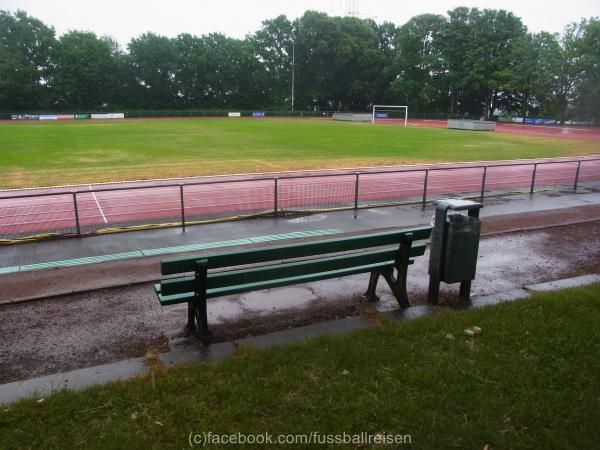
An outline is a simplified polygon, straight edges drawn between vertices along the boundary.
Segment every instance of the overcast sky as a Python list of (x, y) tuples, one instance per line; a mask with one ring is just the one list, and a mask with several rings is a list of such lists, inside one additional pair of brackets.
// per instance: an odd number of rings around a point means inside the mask
[(457, 6), (503, 9), (511, 11), (521, 18), (530, 31), (560, 32), (565, 25), (573, 21), (600, 15), (600, 0), (464, 0), (460, 1), (422, 0), (250, 0), (14, 0), (0, 0), (0, 9), (14, 11), (21, 9), (55, 28), (58, 35), (70, 30), (89, 30), (101, 35), (111, 35), (125, 48), (130, 39), (148, 31), (172, 37), (183, 32), (199, 35), (215, 32), (221, 32), (229, 36), (240, 38), (259, 29), (263, 20), (284, 14), (292, 20), (308, 9), (323, 11), (331, 15), (345, 15), (349, 12), (357, 12), (359, 17), (369, 17), (379, 22), (390, 21), (400, 26), (413, 16), (424, 13), (443, 13)]

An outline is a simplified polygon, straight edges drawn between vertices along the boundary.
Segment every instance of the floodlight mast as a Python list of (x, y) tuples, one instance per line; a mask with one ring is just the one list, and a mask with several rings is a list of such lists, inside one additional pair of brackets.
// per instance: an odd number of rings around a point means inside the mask
[(406, 105), (373, 105), (372, 116), (372, 123), (375, 123), (376, 115), (376, 109), (379, 108), (394, 108), (399, 109), (404, 108), (405, 111), (404, 126), (407, 126), (408, 108)]
[(295, 83), (295, 37), (292, 43), (293, 47), (292, 48), (292, 76), (291, 97), (291, 107), (292, 113), (294, 110), (294, 105)]

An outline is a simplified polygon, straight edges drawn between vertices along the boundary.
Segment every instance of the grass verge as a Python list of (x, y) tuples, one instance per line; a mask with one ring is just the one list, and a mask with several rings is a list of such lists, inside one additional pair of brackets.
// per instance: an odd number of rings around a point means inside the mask
[[(337, 337), (320, 338), (289, 346), (263, 350), (242, 349), (235, 357), (211, 364), (187, 364), (129, 381), (96, 387), (77, 393), (63, 391), (41, 401), (26, 400), (2, 409), (0, 413), (0, 440), (3, 448), (187, 448), (190, 433), (298, 434), (316, 432), (324, 434), (361, 433), (410, 435), (413, 448), (536, 448), (595, 448), (600, 438), (599, 379), (600, 369), (598, 324), (600, 320), (600, 283), (592, 286), (535, 295), (532, 299), (467, 311), (452, 311), (406, 323), (387, 322)], [(469, 337), (463, 330), (473, 326), (481, 327), (481, 333)], [(300, 444), (289, 448), (306, 448), (311, 446)]]

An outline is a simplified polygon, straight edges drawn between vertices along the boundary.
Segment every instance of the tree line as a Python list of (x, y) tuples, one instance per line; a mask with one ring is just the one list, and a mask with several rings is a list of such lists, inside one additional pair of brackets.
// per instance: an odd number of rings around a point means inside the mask
[(504, 10), (457, 7), (444, 15), (426, 14), (415, 16), (402, 26), (351, 17), (337, 17), (309, 10), (293, 22), (283, 15), (263, 22), (261, 29), (240, 40), (216, 33), (199, 36), (186, 33), (170, 38), (149, 32), (130, 40), (124, 52), (114, 39), (87, 31), (71, 31), (57, 37), (54, 29), (23, 11), (0, 11), (0, 110), (5, 112), (130, 110), (135, 109), (253, 109), (290, 110), (292, 106), (291, 85), (294, 77), (294, 109), (303, 110), (366, 111), (372, 103), (408, 105), (411, 113), (490, 116), (498, 112), (509, 115), (553, 117), (562, 120), (575, 117), (600, 119), (600, 19), (591, 18), (567, 25), (562, 33), (530, 33), (518, 16)]

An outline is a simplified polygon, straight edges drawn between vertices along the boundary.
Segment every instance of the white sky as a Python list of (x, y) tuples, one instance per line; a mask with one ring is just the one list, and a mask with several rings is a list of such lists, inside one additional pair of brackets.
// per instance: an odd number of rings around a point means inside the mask
[(414, 15), (425, 13), (443, 13), (457, 6), (503, 9), (511, 11), (521, 18), (530, 31), (560, 32), (567, 23), (594, 16), (600, 16), (600, 0), (447, 0), (266, 0), (218, 0), (212, 1), (190, 0), (0, 0), (0, 9), (14, 11), (20, 9), (54, 27), (59, 35), (69, 30), (87, 30), (114, 37), (125, 48), (130, 39), (148, 31), (172, 37), (183, 32), (200, 35), (219, 31), (229, 36), (240, 38), (259, 29), (262, 21), (283, 14), (292, 19), (301, 15), (308, 9), (323, 11), (331, 15), (345, 15), (351, 9), (356, 10), (361, 18), (371, 17), (379, 23), (388, 20), (400, 26)]

